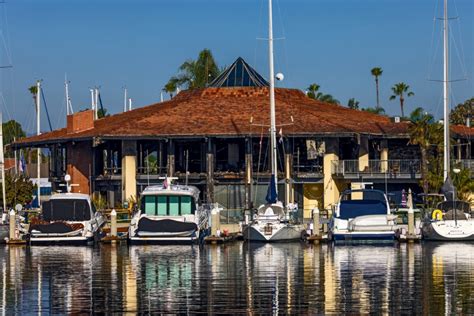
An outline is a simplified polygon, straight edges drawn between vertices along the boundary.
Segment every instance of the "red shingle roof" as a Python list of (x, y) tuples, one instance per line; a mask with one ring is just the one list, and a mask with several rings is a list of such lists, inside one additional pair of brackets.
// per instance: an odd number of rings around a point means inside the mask
[(461, 138), (470, 138), (474, 136), (474, 127), (469, 127), (462, 125), (452, 125), (454, 126), (450, 126), (450, 128), (451, 132), (457, 134), (455, 135)]
[[(211, 88), (183, 91), (171, 100), (103, 118), (95, 121), (93, 129), (68, 134), (65, 128), (20, 140), (18, 143), (29, 144), (59, 141), (70, 139), (85, 139), (93, 137), (141, 137), (180, 136), (240, 136), (252, 134), (259, 135), (263, 129), (260, 125), (269, 125), (269, 105), (268, 88), (238, 87), (240, 88)], [(329, 104), (311, 99), (299, 90), (289, 89), (276, 89), (276, 120), (278, 130), (282, 124), (283, 134), (304, 135), (346, 134), (356, 133), (393, 136), (407, 136), (407, 123), (393, 123), (388, 117), (351, 109), (338, 105)], [(293, 124), (288, 125), (293, 117)]]

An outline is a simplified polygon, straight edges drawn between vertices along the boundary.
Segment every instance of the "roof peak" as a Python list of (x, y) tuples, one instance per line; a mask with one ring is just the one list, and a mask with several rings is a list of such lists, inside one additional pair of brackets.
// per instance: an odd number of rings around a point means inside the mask
[(254, 69), (241, 57), (238, 57), (231, 66), (230, 66), (225, 70), (215, 79), (210, 83), (209, 87), (264, 87), (269, 86), (269, 83)]

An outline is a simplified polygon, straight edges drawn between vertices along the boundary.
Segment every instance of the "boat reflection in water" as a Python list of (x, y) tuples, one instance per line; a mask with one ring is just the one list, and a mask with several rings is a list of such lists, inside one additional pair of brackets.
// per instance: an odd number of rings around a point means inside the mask
[(437, 243), (374, 245), (336, 245), (326, 244), (315, 246), (297, 243), (269, 244), (236, 242), (231, 244), (201, 247), (191, 246), (158, 246), (128, 247), (124, 245), (101, 245), (94, 247), (0, 247), (0, 313), (4, 315), (42, 313), (48, 314), (133, 313), (160, 313), (182, 314), (187, 313), (270, 314), (471, 314), (474, 310), (474, 245)]

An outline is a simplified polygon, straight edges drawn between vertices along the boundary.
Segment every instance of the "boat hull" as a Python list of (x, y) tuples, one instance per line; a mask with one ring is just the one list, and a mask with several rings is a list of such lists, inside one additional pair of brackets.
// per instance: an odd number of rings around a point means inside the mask
[(30, 237), (29, 242), (32, 245), (91, 245), (95, 242), (94, 237), (89, 237), (78, 236), (74, 237)]
[(423, 239), (427, 240), (438, 241), (474, 241), (474, 221), (468, 220), (458, 220), (456, 224), (454, 220), (448, 220), (444, 221), (439, 221), (424, 223), (422, 227), (422, 233)]
[(354, 232), (338, 232), (336, 231), (331, 234), (332, 240), (337, 241), (372, 241), (370, 240), (379, 241), (391, 241), (395, 240), (395, 232), (391, 231), (373, 232), (368, 231)]
[(268, 235), (258, 229), (260, 228), (250, 225), (244, 229), (243, 234), (244, 240), (248, 241), (261, 242), (284, 242), (297, 241), (301, 239), (301, 231), (304, 229), (298, 225), (292, 225), (284, 226), (275, 231)]

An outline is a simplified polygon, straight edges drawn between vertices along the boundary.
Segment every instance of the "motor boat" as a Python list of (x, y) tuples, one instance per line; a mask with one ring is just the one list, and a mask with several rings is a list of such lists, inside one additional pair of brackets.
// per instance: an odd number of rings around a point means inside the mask
[(78, 193), (71, 193), (70, 175), (66, 175), (65, 179), (66, 181), (67, 193), (58, 193), (51, 196), (49, 200), (42, 203), (40, 217), (31, 219), (29, 224), (22, 223), (21, 228), (22, 234), (21, 238), (26, 238), (32, 244), (54, 244), (58, 243), (71, 244), (90, 244), (100, 239), (102, 232), (102, 228), (106, 222), (106, 218), (101, 212), (97, 210), (89, 195)]
[(470, 241), (474, 240), (474, 221), (471, 216), (470, 211), (470, 204), (464, 201), (456, 200), (454, 201), (444, 201), (439, 203), (436, 209), (431, 212), (431, 217), (426, 217), (422, 223), (422, 235), (425, 240), (445, 241)]
[(163, 185), (157, 185), (149, 186), (142, 192), (140, 207), (134, 214), (131, 221), (128, 234), (129, 241), (132, 243), (191, 243), (196, 242), (206, 236), (210, 233), (210, 227), (209, 223), (210, 215), (210, 208), (198, 204), (200, 191), (194, 186), (173, 184), (172, 181), (176, 178), (165, 178)]
[(243, 233), (244, 240), (252, 241), (267, 242), (295, 241), (300, 239), (304, 230), (302, 225), (292, 223), (289, 219), (281, 202), (277, 201), (275, 202), (262, 205), (258, 208), (257, 213), (254, 220), (244, 228)]
[(341, 240), (394, 240), (395, 236), (395, 232), (398, 228), (396, 222), (397, 216), (391, 213), (389, 203), (386, 196), (383, 191), (368, 189), (363, 189), (359, 190), (350, 190), (344, 191), (341, 195), (338, 203), (336, 206), (334, 215), (330, 222), (329, 238), (336, 241)]
[(55, 243), (78, 244), (89, 244), (99, 240), (101, 233), (101, 228), (106, 224), (106, 219), (101, 212), (97, 211), (89, 196), (85, 194), (75, 193), (60, 193), (51, 196), (50, 200), (42, 203), (42, 210), (39, 218), (32, 219), (28, 226), (26, 238), (32, 244), (45, 244)]

